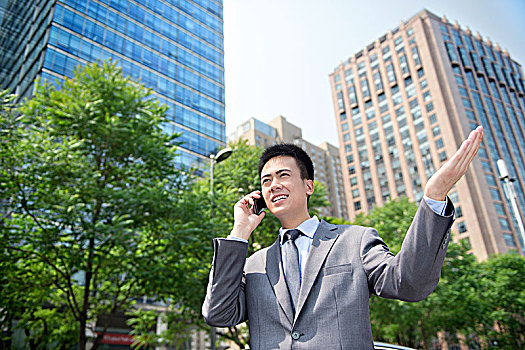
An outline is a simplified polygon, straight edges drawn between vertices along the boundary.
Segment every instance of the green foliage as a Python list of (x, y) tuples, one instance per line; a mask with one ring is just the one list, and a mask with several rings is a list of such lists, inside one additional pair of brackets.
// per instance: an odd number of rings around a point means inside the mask
[[(467, 344), (478, 348), (482, 344), (497, 344), (498, 348), (516, 349), (524, 346), (524, 327), (525, 301), (524, 297), (525, 285), (519, 277), (525, 272), (525, 259), (521, 256), (510, 254), (491, 257), (488, 261), (480, 263), (468, 250), (470, 249), (463, 240), (458, 243), (450, 242), (442, 270), (440, 281), (435, 291), (423, 301), (412, 303), (386, 299), (373, 296), (370, 301), (371, 324), (375, 339), (413, 347), (430, 349), (432, 340), (439, 332), (443, 332), (449, 344), (458, 343), (459, 337)], [(389, 246), (392, 252), (397, 253), (417, 209), (416, 205), (405, 198), (390, 201), (382, 207), (377, 207), (367, 215), (358, 216), (354, 223), (367, 226), (374, 227)]]
[(525, 282), (523, 278), (525, 275), (525, 258), (516, 254), (507, 254), (503, 255), (492, 256), (486, 261), (481, 264), (482, 269), (481, 282), (481, 299), (486, 311), (484, 322), (495, 325), (495, 327), (488, 327), (481, 330), (487, 340), (502, 349), (521, 349), (525, 347)]
[[(19, 117), (11, 113), (4, 95), (2, 115), (1, 184), (7, 190), (0, 193), (2, 206), (0, 248), (2, 252), (0, 266), (3, 286), (0, 297), (3, 327), (11, 330), (10, 320), (21, 320), (17, 327), (25, 330), (29, 341), (42, 344), (71, 344), (76, 339), (82, 349), (86, 343), (86, 331), (100, 315), (111, 315), (120, 310), (129, 310), (137, 296), (154, 296), (161, 301), (176, 300), (180, 302), (183, 314), (198, 318), (194, 311), (201, 300), (189, 289), (203, 287), (195, 272), (202, 269), (202, 250), (209, 250), (193, 224), (198, 213), (194, 204), (185, 202), (183, 180), (187, 179), (174, 165), (178, 135), (168, 136), (159, 128), (167, 110), (152, 98), (149, 91), (126, 78), (115, 64), (105, 62), (102, 66), (95, 64), (76, 70), (74, 79), (66, 79), (59, 89), (45, 82), (38, 85), (34, 98), (24, 103), (19, 110)], [(95, 348), (100, 340), (100, 335), (95, 341)]]

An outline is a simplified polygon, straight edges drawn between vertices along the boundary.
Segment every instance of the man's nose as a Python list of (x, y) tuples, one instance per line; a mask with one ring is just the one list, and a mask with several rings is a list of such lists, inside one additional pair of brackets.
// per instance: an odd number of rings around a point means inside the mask
[(272, 182), (270, 188), (271, 191), (279, 190), (281, 187), (280, 181), (279, 181), (278, 177), (274, 177), (272, 180)]

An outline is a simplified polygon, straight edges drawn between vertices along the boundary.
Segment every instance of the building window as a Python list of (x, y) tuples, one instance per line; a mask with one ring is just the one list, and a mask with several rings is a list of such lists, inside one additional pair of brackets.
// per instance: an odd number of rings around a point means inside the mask
[(382, 90), (383, 88), (383, 86), (380, 72), (377, 70), (374, 74), (374, 83), (377, 91)]
[(509, 231), (511, 231), (509, 224), (506, 218), (499, 218), (500, 228), (501, 226), (502, 230)]
[(393, 64), (391, 63), (389, 63), (386, 68), (387, 68), (387, 75), (389, 83), (395, 83), (396, 81), (395, 70), (394, 72)]
[(399, 92), (397, 93), (393, 95), (392, 94), (392, 98), (394, 106), (396, 106), (402, 103), (402, 97), (400, 93)]
[(437, 118), (435, 114), (433, 114), (429, 116), (429, 120), (430, 124), (435, 124), (437, 122)]
[(497, 185), (493, 176), (489, 174), (485, 174), (486, 179), (488, 184), (492, 186), (497, 187)]
[(423, 90), (427, 88), (428, 84), (426, 79), (423, 79), (420, 83), (421, 90)]
[(354, 209), (357, 211), (361, 209), (361, 202), (359, 201), (355, 202), (354, 203)]
[(466, 224), (463, 222), (459, 222), (457, 225), (457, 226), (459, 233), (465, 233), (467, 231)]
[(489, 162), (483, 160), (481, 161), (482, 167), (486, 172), (490, 173), (492, 172), (492, 168)]
[[(418, 51), (417, 46), (413, 46), (411, 50), (412, 51), (412, 55), (414, 62), (414, 63), (416, 66), (421, 65), (421, 62)], [(422, 71), (422, 69), (419, 70), (418, 71), (418, 77), (420, 73), (420, 70)]]
[(370, 97), (370, 94), (368, 82), (366, 78), (362, 80), (361, 81), (361, 87), (362, 93), (364, 98)]
[(343, 121), (347, 119), (346, 113), (344, 112), (343, 111), (340, 115), (340, 121)]
[(355, 198), (359, 197), (359, 189), (355, 188), (357, 189), (353, 189), (352, 191), (352, 195), (354, 199)]
[(438, 149), (440, 149), (444, 147), (443, 140), (444, 139), (440, 138), (435, 141), (436, 147)]
[(489, 189), (490, 193), (491, 193), (491, 197), (495, 200), (501, 201), (501, 197), (498, 190), (496, 189), (491, 189), (493, 188)]
[(434, 108), (433, 104), (434, 103), (430, 102), (426, 105), (426, 108), (427, 112), (431, 112)]
[(408, 74), (409, 72), (406, 56), (407, 55), (403, 54), (399, 57), (400, 65), (400, 66), (403, 75)]
[(461, 207), (459, 206), (458, 205), (455, 209), (455, 217), (458, 218), (462, 217), (463, 216)]
[(451, 62), (454, 63), (458, 62), (458, 58), (454, 47), (452, 43), (448, 42), (445, 42), (446, 50), (447, 48), (447, 53)]
[(339, 109), (344, 109), (344, 104), (343, 95), (341, 91), (340, 90), (337, 94), (337, 98), (338, 104)]
[(351, 179), (350, 177), (350, 182), (351, 186), (353, 186), (357, 185), (357, 177), (352, 177)]
[(446, 160), (447, 160), (447, 156), (446, 151), (442, 151), (444, 152), (440, 152), (438, 156), (439, 156), (439, 160), (442, 162)]
[(402, 38), (403, 37), (399, 37), (395, 39), (395, 43), (394, 41), (396, 47), (401, 45), (403, 43)]
[(494, 203), (495, 209), (496, 209), (496, 213), (499, 215), (504, 216), (506, 215), (504, 209), (503, 205), (498, 203)]
[(350, 141), (350, 133), (346, 133), (343, 135), (343, 139), (345, 143), (349, 141)]
[(506, 245), (512, 247), (516, 247), (516, 244), (512, 235), (510, 234), (506, 234), (504, 233), (503, 235)]

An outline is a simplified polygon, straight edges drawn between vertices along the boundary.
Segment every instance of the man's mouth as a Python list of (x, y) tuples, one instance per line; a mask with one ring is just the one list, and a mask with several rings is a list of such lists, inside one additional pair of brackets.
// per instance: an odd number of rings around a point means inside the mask
[(287, 196), (289, 195), (283, 194), (282, 195), (278, 195), (272, 198), (272, 203), (276, 203), (281, 201), (289, 197)]

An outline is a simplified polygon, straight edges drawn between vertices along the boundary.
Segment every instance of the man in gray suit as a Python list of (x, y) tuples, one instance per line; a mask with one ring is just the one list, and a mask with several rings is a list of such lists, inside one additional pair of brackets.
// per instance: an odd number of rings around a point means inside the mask
[[(331, 225), (308, 214), (308, 198), (314, 191), (312, 162), (303, 150), (293, 145), (276, 145), (266, 149), (260, 159), (259, 170), (262, 192), (256, 191), (244, 196), (234, 207), (234, 227), (227, 238), (216, 238), (213, 242), (215, 251), (206, 296), (202, 310), (204, 318), (209, 325), (220, 327), (234, 326), (244, 321), (249, 320), (250, 344), (252, 349), (373, 349), (373, 344), (369, 312), (369, 298), (371, 294), (408, 301), (419, 301), (429, 295), (438, 284), (453, 221), (453, 206), (446, 194), (466, 172), (477, 151), (482, 138), (482, 126), (471, 132), (458, 151), (427, 181), (423, 198), (398, 255), (393, 255), (374, 229), (365, 227)], [(258, 251), (247, 259), (248, 239), (266, 214), (257, 215), (253, 210), (254, 201), (263, 196), (270, 212), (280, 220), (282, 226), (277, 240), (272, 246)]]

